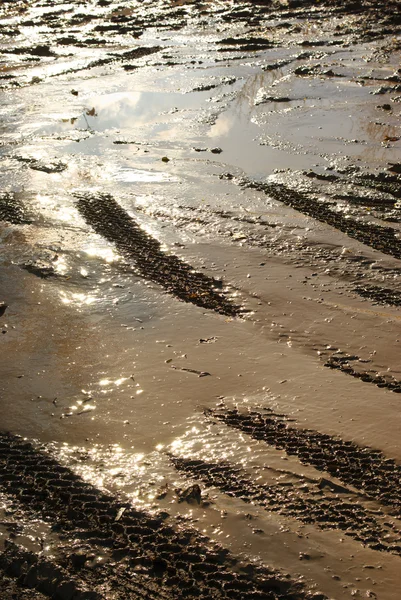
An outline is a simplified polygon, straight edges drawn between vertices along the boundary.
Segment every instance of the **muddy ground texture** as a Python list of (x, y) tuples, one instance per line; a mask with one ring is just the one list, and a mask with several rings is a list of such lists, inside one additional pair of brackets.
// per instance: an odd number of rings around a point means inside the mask
[(401, 448), (399, 443), (401, 383), (401, 21), (399, 1), (173, 2), (3, 0), (0, 7), (1, 168), (0, 214), (0, 598), (17, 600), (230, 599), (314, 600), (362, 598), (397, 600), (401, 583)]

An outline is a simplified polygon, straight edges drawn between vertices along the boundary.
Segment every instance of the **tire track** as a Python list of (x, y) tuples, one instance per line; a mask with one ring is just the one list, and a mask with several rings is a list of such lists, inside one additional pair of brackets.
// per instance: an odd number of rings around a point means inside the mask
[(365, 298), (372, 300), (377, 304), (389, 305), (394, 306), (401, 306), (401, 292), (393, 289), (380, 286), (367, 284), (355, 286), (354, 290), (357, 294)]
[(360, 361), (359, 357), (355, 355), (350, 355), (346, 353), (339, 354), (331, 354), (324, 363), (324, 366), (332, 369), (336, 369), (347, 375), (357, 378), (364, 382), (373, 384), (380, 388), (384, 388), (395, 393), (401, 393), (401, 381), (396, 379), (392, 376), (388, 376), (387, 379), (381, 375), (377, 371), (369, 370), (359, 370), (350, 364), (350, 362)]
[(239, 430), (255, 439), (261, 440), (279, 449), (284, 449), (287, 454), (297, 456), (301, 463), (313, 466), (320, 471), (324, 471), (337, 478), (347, 485), (351, 485), (360, 490), (368, 497), (374, 499), (391, 508), (393, 513), (397, 516), (401, 516), (401, 492), (400, 488), (401, 468), (393, 459), (387, 459), (380, 451), (369, 448), (363, 448), (350, 441), (344, 441), (338, 438), (312, 430), (292, 427), (288, 425), (283, 417), (276, 415), (267, 409), (265, 413), (254, 411), (242, 413), (235, 409), (217, 409), (206, 412), (211, 416), (223, 422), (228, 426)]
[[(225, 549), (194, 530), (180, 528), (176, 530), (165, 522), (166, 514), (154, 515), (138, 510), (85, 482), (70, 470), (22, 439), (8, 434), (0, 434), (0, 482), (6, 494), (19, 502), (27, 512), (35, 512), (54, 523), (53, 529), (65, 534), (73, 548), (79, 538), (92, 548), (106, 548), (116, 562), (124, 555), (127, 566), (136, 573), (135, 581), (148, 590), (150, 584), (156, 586), (154, 596), (142, 594), (143, 598), (201, 598), (205, 600), (220, 598), (249, 600), (266, 599), (306, 600), (311, 597), (303, 587), (275, 571), (249, 563), (240, 563)], [(129, 594), (127, 598), (138, 598), (136, 594)]]
[(373, 248), (401, 260), (401, 247), (399, 239), (397, 235), (397, 231), (390, 227), (384, 227), (360, 221), (341, 214), (330, 209), (330, 207), (319, 201), (315, 200), (310, 196), (302, 192), (294, 190), (281, 183), (277, 183), (255, 182), (247, 180), (242, 180), (240, 185), (261, 191), (278, 201), (302, 213), (318, 220), (331, 226), (362, 243)]
[(115, 244), (121, 254), (125, 257), (134, 260), (140, 274), (165, 288), (170, 293), (182, 300), (210, 310), (229, 316), (237, 316), (240, 312), (240, 307), (232, 303), (217, 289), (221, 288), (222, 282), (196, 271), (188, 264), (184, 262), (174, 255), (168, 255), (162, 252), (160, 242), (142, 230), (133, 218), (116, 202), (112, 196), (105, 194), (75, 194), (78, 200), (77, 205), (79, 211), (86, 221), (96, 232)]
[[(146, 578), (143, 573), (138, 576), (138, 572), (127, 567), (123, 563), (119, 565), (114, 562), (94, 565), (88, 557), (93, 558), (93, 552), (86, 546), (84, 550), (74, 551), (57, 550), (57, 559), (50, 560), (23, 548), (12, 542), (8, 542), (6, 550), (0, 556), (0, 567), (7, 577), (16, 578), (19, 584), (41, 593), (40, 598), (45, 597), (78, 600), (107, 600), (111, 591), (115, 600), (126, 600), (130, 598), (137, 600), (145, 599), (150, 600), (173, 600), (169, 591), (165, 591), (156, 583)], [(91, 566), (86, 566), (86, 562)]]
[[(401, 556), (401, 547), (394, 543), (389, 543), (386, 538), (391, 534), (391, 527), (383, 528), (371, 513), (349, 498), (345, 500), (337, 495), (338, 487), (333, 484), (333, 495), (329, 495), (323, 491), (324, 486), (324, 480), (317, 486), (304, 485), (300, 486), (254, 484), (243, 468), (234, 467), (228, 463), (211, 463), (200, 460), (187, 459), (170, 455), (170, 459), (178, 471), (182, 471), (210, 486), (216, 487), (229, 496), (238, 498), (245, 502), (255, 504), (264, 508), (268, 511), (277, 512), (285, 516), (293, 517), (301, 522), (312, 524), (320, 529), (328, 529), (341, 530), (350, 537), (375, 550), (393, 553)], [(355, 496), (350, 490), (342, 489), (341, 494)], [(331, 482), (327, 481), (329, 489)], [(393, 532), (394, 537), (398, 534)]]
[(7, 599), (20, 600), (47, 600), (48, 597), (41, 593), (30, 588), (25, 589), (21, 589), (20, 584), (12, 577), (1, 572), (0, 583), (0, 590), (1, 598)]

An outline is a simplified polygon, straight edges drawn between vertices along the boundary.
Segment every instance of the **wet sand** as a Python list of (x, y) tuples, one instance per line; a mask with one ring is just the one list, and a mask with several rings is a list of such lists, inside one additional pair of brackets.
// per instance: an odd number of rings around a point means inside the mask
[(0, 207), (0, 411), (0, 594), (6, 599), (234, 598), (340, 599), (359, 598), (398, 599), (400, 584), (401, 367), (400, 206), (401, 191), (400, 108), (401, 89), (398, 3), (277, 2), (260, 4), (99, 2), (5, 2), (0, 9), (2, 152)]

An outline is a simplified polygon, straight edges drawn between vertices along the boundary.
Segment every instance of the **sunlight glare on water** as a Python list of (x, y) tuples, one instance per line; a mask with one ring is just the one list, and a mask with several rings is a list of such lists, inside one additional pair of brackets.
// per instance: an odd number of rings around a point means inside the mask
[(98, 298), (92, 294), (78, 293), (73, 293), (62, 291), (60, 291), (60, 296), (62, 303), (67, 305), (71, 304), (75, 304), (79, 306), (87, 306), (93, 304), (98, 301)]

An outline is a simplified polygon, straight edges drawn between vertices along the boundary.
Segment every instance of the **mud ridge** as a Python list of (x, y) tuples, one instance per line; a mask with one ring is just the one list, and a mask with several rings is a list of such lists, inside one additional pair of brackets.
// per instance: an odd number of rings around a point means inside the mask
[[(341, 530), (347, 535), (367, 546), (375, 550), (390, 552), (401, 556), (401, 547), (390, 543), (386, 539), (391, 533), (391, 528), (384, 529), (371, 514), (355, 501), (353, 491), (343, 488), (338, 495), (338, 486), (333, 485), (333, 495), (328, 495), (319, 487), (324, 487), (324, 483), (313, 485), (305, 483), (301, 486), (275, 485), (254, 484), (244, 470), (223, 462), (218, 464), (172, 456), (170, 458), (177, 470), (182, 471), (210, 486), (216, 487), (229, 496), (261, 506), (267, 510), (292, 517), (304, 523), (312, 524), (321, 529)], [(330, 491), (330, 481), (326, 480)], [(349, 496), (344, 500), (343, 495)]]
[(221, 281), (214, 279), (194, 270), (191, 266), (184, 262), (174, 255), (169, 255), (162, 252), (160, 243), (142, 230), (132, 217), (109, 195), (103, 194), (94, 195), (88, 194), (77, 194), (78, 201), (77, 205), (78, 209), (87, 222), (96, 232), (115, 244), (118, 249), (125, 258), (133, 259), (141, 276), (145, 277), (164, 287), (168, 292), (181, 299), (201, 307), (213, 310), (224, 315), (235, 316), (240, 313), (240, 308), (232, 303), (221, 293), (217, 291), (222, 285)]
[(320, 471), (324, 471), (337, 478), (345, 484), (350, 485), (359, 490), (368, 497), (374, 499), (391, 508), (393, 513), (397, 516), (401, 516), (401, 494), (399, 483), (401, 476), (401, 467), (392, 459), (388, 459), (379, 451), (368, 447), (363, 448), (350, 441), (344, 441), (338, 438), (312, 430), (290, 427), (283, 417), (279, 417), (267, 409), (263, 412), (251, 411), (243, 413), (235, 409), (216, 409), (208, 412), (209, 415), (218, 419), (227, 425), (279, 449), (283, 449), (288, 455), (294, 455), (298, 457), (301, 463), (313, 466)]
[(399, 239), (397, 236), (397, 231), (389, 227), (382, 227), (369, 223), (346, 217), (330, 209), (327, 205), (314, 199), (305, 193), (294, 190), (282, 184), (262, 182), (254, 182), (245, 180), (241, 182), (242, 186), (259, 190), (263, 192), (267, 195), (300, 212), (336, 228), (349, 236), (375, 249), (399, 259), (401, 258), (401, 247)]
[[(170, 598), (199, 598), (206, 600), (213, 598), (284, 600), (306, 600), (311, 597), (304, 588), (275, 571), (249, 563), (240, 563), (226, 550), (217, 544), (212, 544), (209, 539), (192, 529), (176, 529), (165, 523), (166, 514), (154, 515), (138, 510), (85, 482), (68, 468), (62, 466), (47, 454), (21, 438), (3, 433), (0, 437), (0, 483), (5, 493), (25, 507), (27, 512), (40, 514), (42, 518), (54, 523), (53, 530), (66, 534), (69, 540), (80, 537), (93, 548), (99, 545), (113, 553), (117, 561), (119, 555), (124, 554), (127, 566), (136, 570), (137, 580), (145, 585), (152, 580)], [(129, 594), (127, 598), (138, 598), (133, 594)]]

